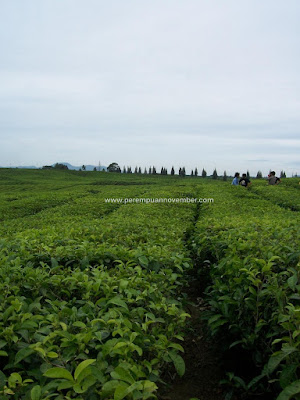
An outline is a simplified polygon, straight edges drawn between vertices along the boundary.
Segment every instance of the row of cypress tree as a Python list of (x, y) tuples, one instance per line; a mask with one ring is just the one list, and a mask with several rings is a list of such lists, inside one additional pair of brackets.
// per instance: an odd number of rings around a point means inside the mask
[[(142, 173), (142, 168), (136, 166), (134, 170), (132, 170), (131, 166), (123, 167), (123, 170), (119, 167), (117, 163), (112, 163), (108, 168), (108, 172), (115, 172), (131, 174), (144, 174), (157, 175), (158, 173), (156, 167), (154, 166), (147, 168), (146, 167)], [(221, 178), (225, 181), (229, 178), (225, 170), (223, 175), (219, 176), (217, 172), (216, 167), (211, 176), (212, 179), (217, 179)], [(178, 175), (183, 177), (187, 176), (185, 166), (179, 168)], [(191, 170), (190, 177), (199, 177), (198, 169), (196, 168), (193, 170)], [(160, 175), (168, 175), (168, 171), (166, 167), (161, 167)], [(201, 174), (202, 179), (207, 177), (207, 172), (203, 167)], [(263, 178), (262, 172), (258, 170), (256, 178), (260, 179)], [(280, 172), (280, 178), (285, 178), (287, 174), (283, 171)], [(170, 173), (171, 176), (176, 175), (175, 170), (172, 166)], [(246, 174), (248, 179), (250, 178), (250, 174), (248, 170)]]

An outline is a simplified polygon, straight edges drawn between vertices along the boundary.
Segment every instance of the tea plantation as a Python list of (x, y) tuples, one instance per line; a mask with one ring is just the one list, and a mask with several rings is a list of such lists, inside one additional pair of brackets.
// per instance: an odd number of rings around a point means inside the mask
[[(184, 376), (185, 364), (183, 359), (185, 328), (189, 316), (185, 309), (184, 295), (191, 271), (207, 284), (204, 297), (210, 309), (202, 315), (207, 321), (211, 334), (221, 346), (220, 351), (235, 350), (248, 353), (255, 373), (251, 378), (229, 370), (226, 377), (227, 399), (239, 392), (240, 399), (259, 393), (275, 393), (278, 400), (299, 398), (300, 388), (299, 368), (300, 364), (299, 203), (300, 186), (297, 179), (287, 179), (279, 186), (269, 188), (263, 180), (254, 181), (251, 188), (233, 187), (227, 182), (198, 178), (68, 171), (0, 169), (0, 399), (25, 400), (71, 399), (86, 400), (156, 399), (164, 370), (173, 369), (180, 376)], [(192, 200), (196, 198), (213, 198), (214, 202), (201, 204)], [(150, 202), (145, 199), (168, 199), (163, 202)]]

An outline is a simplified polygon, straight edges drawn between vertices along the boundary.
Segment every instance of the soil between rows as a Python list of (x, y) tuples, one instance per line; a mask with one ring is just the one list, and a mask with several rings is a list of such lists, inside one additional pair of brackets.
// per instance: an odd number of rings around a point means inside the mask
[(221, 368), (221, 363), (212, 339), (206, 334), (205, 323), (201, 319), (201, 315), (206, 308), (202, 299), (199, 295), (199, 289), (195, 280), (187, 290), (188, 299), (190, 303), (185, 309), (191, 316), (187, 323), (187, 331), (183, 345), (185, 352), (182, 356), (185, 362), (186, 370), (184, 375), (181, 379), (173, 370), (166, 373), (163, 379), (168, 384), (161, 388), (158, 396), (160, 400), (189, 400), (193, 398), (200, 400), (224, 400), (225, 394), (219, 384), (224, 375)]

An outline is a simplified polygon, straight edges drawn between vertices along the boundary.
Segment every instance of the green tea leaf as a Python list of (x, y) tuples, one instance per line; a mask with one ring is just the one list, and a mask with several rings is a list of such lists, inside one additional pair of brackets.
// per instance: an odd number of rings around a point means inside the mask
[(285, 388), (280, 394), (277, 398), (276, 400), (288, 400), (292, 398), (292, 396), (296, 396), (295, 395), (300, 393), (300, 380), (297, 380)]
[(74, 383), (75, 382), (68, 381), (64, 380), (66, 381), (62, 381), (58, 386), (57, 389), (59, 390), (68, 389), (72, 387), (73, 387)]
[(298, 280), (298, 278), (296, 274), (294, 274), (294, 275), (290, 277), (287, 281), (288, 284), (291, 289), (294, 290), (296, 287)]
[(56, 367), (52, 368), (51, 368), (44, 373), (44, 376), (51, 378), (66, 379), (70, 381), (72, 381), (74, 380), (72, 376), (69, 371), (64, 368)]
[(22, 378), (20, 374), (16, 373), (12, 373), (8, 379), (9, 383), (16, 383), (14, 382), (22, 383)]
[(179, 376), (183, 376), (185, 372), (185, 363), (182, 357), (174, 352), (170, 352), (169, 355), (174, 364), (176, 370)]
[(119, 384), (119, 381), (117, 380), (112, 380), (105, 383), (102, 388), (102, 392), (103, 396), (108, 396), (112, 394), (116, 389)]
[(37, 385), (33, 387), (31, 391), (31, 400), (40, 400), (41, 395), (42, 391), (41, 393), (41, 387), (38, 385)]
[(58, 354), (55, 352), (51, 352), (53, 351), (47, 353), (47, 357), (52, 358), (58, 358)]
[(180, 351), (183, 352), (184, 352), (184, 350), (182, 346), (180, 344), (176, 343), (170, 343), (168, 347), (169, 349), (170, 347)]
[(85, 328), (86, 326), (83, 322), (79, 321), (75, 321), (73, 324), (73, 327)]
[(144, 267), (148, 267), (149, 263), (149, 261), (147, 257), (145, 256), (140, 256), (138, 259), (140, 264)]
[(80, 394), (86, 392), (90, 386), (91, 386), (96, 382), (96, 378), (93, 376), (87, 376), (82, 383), (83, 384), (77, 383), (73, 386), (73, 390), (77, 393)]
[(4, 373), (0, 370), (0, 391), (4, 386), (6, 381), (6, 377)]
[(297, 351), (297, 349), (295, 348), (290, 348), (288, 352), (287, 350), (284, 352), (282, 351), (275, 353), (271, 356), (267, 365), (267, 367), (266, 371), (269, 376), (279, 365), (286, 357), (293, 353)]
[(86, 377), (81, 384), (82, 386), (82, 390), (86, 391), (93, 385), (97, 382), (97, 378), (95, 376), (91, 375), (90, 375)]
[(125, 369), (119, 366), (111, 373), (112, 378), (124, 381), (128, 383), (133, 384), (135, 381), (129, 372)]
[(2, 340), (0, 340), (0, 349), (4, 347), (7, 343), (6, 341)]
[(74, 375), (75, 380), (77, 380), (78, 377), (82, 371), (90, 365), (94, 363), (97, 360), (95, 359), (87, 359), (79, 364), (76, 369)]
[(120, 297), (116, 296), (115, 297), (109, 300), (107, 304), (112, 304), (125, 308), (127, 310), (128, 310), (128, 306), (127, 305)]
[(123, 382), (120, 382), (115, 391), (114, 396), (114, 400), (121, 400), (125, 398), (127, 394), (127, 389), (129, 386), (129, 385)]
[(280, 379), (279, 379), (282, 390), (283, 389), (296, 380), (296, 373), (298, 366), (297, 364), (293, 364), (289, 365), (286, 365), (283, 369), (280, 375)]

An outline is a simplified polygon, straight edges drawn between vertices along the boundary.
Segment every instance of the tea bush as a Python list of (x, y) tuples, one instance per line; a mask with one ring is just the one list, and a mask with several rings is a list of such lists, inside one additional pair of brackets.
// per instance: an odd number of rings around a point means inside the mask
[[(30, 193), (22, 199), (22, 191), (13, 195), (18, 199), (7, 202), (11, 205), (9, 214), (5, 211), (7, 192), (2, 198), (3, 222), (1, 227), (0, 256), (0, 398), (24, 400), (69, 399), (145, 399), (156, 398), (155, 392), (163, 370), (172, 364), (180, 376), (184, 374), (185, 366), (182, 357), (182, 332), (187, 316), (182, 307), (179, 289), (184, 281), (184, 273), (190, 266), (190, 258), (184, 244), (185, 231), (189, 229), (194, 218), (195, 205), (177, 204), (154, 204), (124, 205), (104, 202), (107, 197), (156, 197), (190, 195), (191, 188), (150, 188), (134, 184), (121, 188), (111, 185), (107, 187), (87, 185), (64, 189), (57, 198), (53, 193), (59, 184), (56, 180), (45, 189), (22, 184)], [(19, 208), (13, 208), (14, 201), (18, 202)], [(44, 199), (53, 199), (48, 204)], [(40, 204), (38, 211), (34, 204)]]
[(251, 353), (254, 365), (262, 372), (251, 381), (246, 383), (240, 380), (242, 391), (251, 393), (261, 382), (266, 389), (266, 381), (277, 391), (283, 390), (278, 399), (288, 399), (293, 394), (300, 393), (297, 383), (300, 361), (300, 343), (299, 338), (300, 326), (299, 307), (300, 303), (299, 264), (300, 253), (299, 248), (299, 235), (300, 219), (298, 214), (284, 209), (258, 197), (250, 190), (239, 187), (212, 184), (205, 188), (215, 200), (214, 204), (202, 207), (202, 217), (198, 222), (192, 244), (199, 263), (209, 268), (211, 283), (207, 290), (208, 301), (211, 307), (208, 317), (208, 321), (212, 334), (221, 337), (226, 348), (239, 347)]

